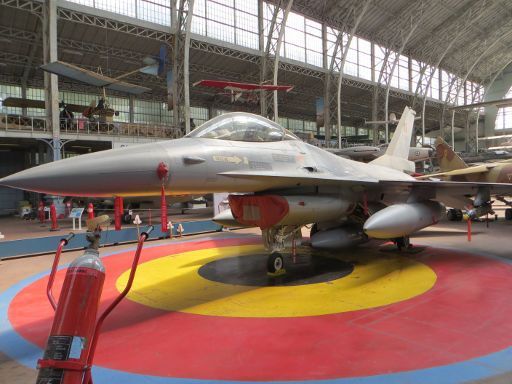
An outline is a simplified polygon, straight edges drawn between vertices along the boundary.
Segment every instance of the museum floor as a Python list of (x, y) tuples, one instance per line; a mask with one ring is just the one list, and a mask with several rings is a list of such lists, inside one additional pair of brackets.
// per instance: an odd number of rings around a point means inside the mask
[[(472, 241), (468, 243), (465, 223), (444, 222), (415, 234), (411, 240), (415, 248), (399, 254), (389, 245), (371, 243), (357, 249), (334, 252), (300, 250), (295, 265), (290, 258), (286, 260), (287, 275), (276, 278), (267, 277), (265, 271), (266, 253), (261, 245), (259, 230), (251, 229), (190, 236), (179, 239), (147, 242), (132, 291), (105, 323), (93, 372), (95, 383), (195, 383), (199, 380), (226, 382), (324, 381), (340, 383), (510, 383), (512, 379), (512, 305), (508, 295), (512, 289), (512, 253), (511, 222), (501, 221), (488, 223), (473, 223)], [(0, 264), (0, 381), (12, 383), (36, 382), (35, 362), (41, 357), (52, 319), (52, 311), (45, 297), (45, 288), (52, 255), (3, 260)], [(123, 287), (131, 261), (134, 244), (102, 248), (107, 275), (101, 304), (105, 307)], [(61, 264), (67, 264), (82, 251), (64, 253)], [(57, 287), (61, 284), (65, 270), (57, 275)]]

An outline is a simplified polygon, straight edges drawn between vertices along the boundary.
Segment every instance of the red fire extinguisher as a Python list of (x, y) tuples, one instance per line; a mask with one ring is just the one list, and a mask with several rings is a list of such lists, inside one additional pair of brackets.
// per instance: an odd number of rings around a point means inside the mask
[(87, 208), (88, 218), (89, 219), (94, 219), (94, 208), (92, 203), (89, 203)]
[(101, 327), (105, 319), (126, 295), (132, 286), (144, 242), (154, 228), (151, 226), (140, 235), (132, 266), (126, 287), (98, 318), (98, 311), (99, 303), (105, 277), (105, 270), (98, 252), (100, 233), (101, 229), (87, 233), (87, 239), (91, 244), (84, 254), (72, 262), (67, 271), (59, 299), (56, 305), (52, 293), (52, 287), (61, 251), (72, 236), (61, 240), (54, 260), (47, 288), (47, 295), (56, 313), (43, 357), (38, 362), (39, 372), (36, 383), (67, 384), (92, 384), (91, 371), (96, 347)]
[(100, 298), (105, 276), (105, 269), (96, 249), (87, 249), (83, 255), (72, 262), (68, 268), (56, 309), (54, 320), (47, 343), (43, 358), (38, 361), (39, 374), (36, 383), (82, 384), (82, 380), (87, 367), (87, 361), (96, 325), (96, 320)]
[(56, 208), (54, 203), (53, 202), (50, 206), (50, 210), (51, 226), (50, 231), (57, 231), (60, 229), (58, 228), (57, 215)]

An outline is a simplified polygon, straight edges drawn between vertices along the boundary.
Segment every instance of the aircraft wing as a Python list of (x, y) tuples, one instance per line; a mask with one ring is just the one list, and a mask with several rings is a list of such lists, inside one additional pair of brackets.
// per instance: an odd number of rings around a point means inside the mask
[(41, 66), (41, 69), (51, 73), (63, 76), (88, 84), (99, 87), (103, 87), (122, 92), (134, 94), (139, 94), (150, 91), (151, 89), (122, 81), (90, 71), (68, 63), (59, 61), (55, 61)]
[(436, 199), (454, 206), (453, 201), (460, 201), (462, 206), (462, 202), (467, 202), (467, 197), (476, 194), (480, 188), (488, 188), (491, 195), (507, 196), (512, 194), (512, 184), (477, 182), (462, 182), (419, 180), (379, 180), (354, 176), (343, 177), (317, 172), (311, 172), (302, 174), (297, 171), (297, 175), (283, 174), (272, 171), (255, 171), (239, 172), (238, 171), (218, 173), (224, 176), (249, 180), (274, 180), (276, 185), (299, 186), (316, 186), (325, 185), (351, 187), (355, 190), (377, 191), (390, 196), (405, 192), (411, 192), (414, 197), (415, 193), (421, 200), (430, 199)]
[(496, 166), (496, 164), (486, 164), (482, 165), (476, 166), (450, 171), (437, 173), (434, 174), (424, 175), (417, 177), (418, 180), (424, 180), (435, 177), (447, 177), (464, 175), (484, 173), (488, 171)]
[(436, 191), (449, 192), (454, 194), (469, 195), (474, 194), (480, 188), (489, 188), (492, 195), (503, 195), (512, 194), (512, 183), (499, 183), (477, 182), (444, 181), (419, 180), (403, 181), (389, 181), (380, 181), (379, 184), (385, 187), (398, 187), (414, 189), (413, 188)]
[(217, 88), (224, 89), (231, 89), (239, 91), (265, 90), (270, 90), (285, 91), (287, 92), (294, 88), (293, 86), (287, 85), (273, 85), (245, 83), (228, 81), (208, 80), (202, 80), (192, 84), (195, 86), (201, 86)]
[[(28, 108), (45, 109), (45, 100), (35, 100), (20, 98), (9, 97), (4, 99), (2, 103), (3, 106), (8, 107)], [(86, 105), (66, 104), (68, 110), (73, 112), (80, 113), (84, 111), (88, 106)]]
[(301, 171), (297, 171), (295, 175), (289, 173), (283, 174), (273, 171), (232, 171), (219, 173), (219, 175), (248, 180), (272, 180), (279, 181), (279, 184), (283, 184), (292, 186), (331, 185), (343, 185), (347, 186), (351, 185), (366, 186), (377, 185), (378, 181), (377, 179), (359, 177), (355, 176), (345, 177), (341, 177), (327, 173), (320, 172), (313, 170), (304, 169)]
[(273, 178), (287, 180), (298, 183), (317, 184), (315, 185), (328, 184), (356, 184), (367, 187), (376, 188), (383, 188), (386, 192), (394, 189), (415, 188), (449, 191), (455, 193), (460, 192), (466, 195), (470, 195), (481, 187), (485, 187), (489, 188), (492, 194), (512, 194), (512, 183), (465, 182), (455, 181), (410, 180), (381, 180), (365, 177), (359, 177), (352, 175), (345, 177), (338, 176), (327, 173), (304, 170), (304, 174), (298, 172), (294, 175), (289, 173), (283, 174), (273, 171), (232, 171), (219, 173), (219, 175), (236, 178), (251, 180), (260, 180)]

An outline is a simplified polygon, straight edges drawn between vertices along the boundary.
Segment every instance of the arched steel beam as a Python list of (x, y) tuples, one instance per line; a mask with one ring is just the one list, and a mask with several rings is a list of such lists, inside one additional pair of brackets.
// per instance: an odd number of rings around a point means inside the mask
[[(407, 10), (397, 17), (399, 23), (396, 29), (397, 33), (395, 43), (397, 44), (391, 44), (399, 47), (394, 54), (394, 58), (389, 71), (386, 84), (385, 101), (385, 118), (387, 122), (389, 111), (389, 98), (391, 83), (397, 63), (398, 63), (401, 55), (407, 43), (423, 19), (428, 2), (426, 1), (421, 1), (418, 3), (414, 3), (414, 6)], [(385, 126), (385, 142), (389, 143), (389, 125), (386, 121)], [(385, 70), (390, 65), (387, 60), (383, 65), (381, 71)]]
[[(504, 39), (511, 35), (512, 35), (512, 30), (509, 28), (512, 27), (512, 22), (508, 22), (506, 25), (498, 30), (496, 30), (494, 36), (492, 36), (492, 42), (477, 58), (470, 66), (467, 71), (461, 82), (457, 88), (455, 98), (456, 101), (460, 93), (461, 89), (463, 89), (467, 79), (476, 66), (484, 56)], [(455, 110), (452, 110), (451, 125), (452, 147), (454, 149), (454, 130)], [(505, 27), (508, 32), (503, 33)]]
[[(512, 63), (512, 60), (510, 60), (497, 71), (490, 79), (488, 83), (489, 84), (486, 84), (482, 100), (485, 100), (486, 97), (488, 92), (500, 74), (504, 71), (506, 67)], [(476, 114), (476, 126), (475, 130), (476, 138), (476, 153), (478, 153), (479, 149), (478, 136), (479, 138), (479, 126), (480, 108), (478, 108)]]
[[(440, 55), (434, 55), (435, 52), (432, 46), (426, 47), (432, 51), (432, 63), (435, 59), (435, 63), (431, 69), (422, 97), (423, 99), (421, 125), (422, 123), (422, 145), (424, 144), (425, 134), (425, 114), (428, 90), (430, 89), (433, 77), (436, 71), (440, 66), (446, 56), (454, 45), (464, 34), (469, 26), (476, 21), (482, 16), (483, 12), (481, 12), (486, 3), (485, 1), (476, 0), (473, 4), (477, 4), (477, 7), (470, 6), (457, 20), (459, 21), (450, 25), (447, 29), (443, 31), (443, 36), (438, 35), (438, 37), (431, 40), (431, 44), (440, 44), (445, 41), (449, 41), (448, 45), (445, 48)], [(444, 127), (440, 127), (441, 131)]]
[[(293, 4), (293, 0), (280, 0), (275, 3), (270, 23), (268, 35), (266, 37), (265, 51), (262, 54), (260, 82), (272, 81), (275, 86), (277, 84), (277, 80), (279, 67), (280, 49), (284, 35), (286, 21), (291, 8)], [(260, 98), (261, 114), (274, 120), (277, 121), (278, 117), (278, 104), (277, 91), (268, 93), (262, 89)], [(279, 14), (282, 12), (281, 20), (279, 20)], [(277, 33), (276, 41), (272, 40)], [(261, 13), (260, 18), (264, 17)], [(269, 7), (269, 4), (263, 5)], [(264, 30), (259, 32), (263, 34)]]
[[(370, 1), (366, 0), (363, 2), (357, 2), (351, 6), (344, 15), (343, 20), (343, 27), (339, 29), (334, 46), (332, 48), (332, 53), (329, 65), (329, 68), (324, 77), (324, 125), (326, 136), (330, 138), (332, 123), (335, 117), (334, 112), (336, 112), (336, 118), (338, 122), (341, 120), (341, 87), (343, 80), (343, 70), (347, 54), (353, 37), (362, 18), (368, 7)], [(341, 146), (341, 122), (338, 126), (338, 146)], [(343, 45), (343, 38), (348, 34), (348, 41), (340, 55)], [(324, 45), (324, 59), (328, 60), (328, 50), (326, 45)], [(334, 82), (335, 72), (338, 72), (338, 80), (336, 88)], [(326, 31), (326, 26), (324, 23), (323, 28), (324, 34), (323, 38), (326, 40), (327, 36)], [(350, 33), (346, 32), (350, 29)], [(328, 43), (325, 40), (324, 44)]]
[(350, 45), (360, 23), (370, 4), (370, 0), (366, 0), (362, 5), (358, 15), (356, 17), (355, 22), (350, 32), (346, 46), (344, 48), (341, 59), (337, 85), (337, 101), (336, 105), (337, 109), (337, 120), (338, 142), (338, 146), (341, 147), (341, 92), (344, 66)]

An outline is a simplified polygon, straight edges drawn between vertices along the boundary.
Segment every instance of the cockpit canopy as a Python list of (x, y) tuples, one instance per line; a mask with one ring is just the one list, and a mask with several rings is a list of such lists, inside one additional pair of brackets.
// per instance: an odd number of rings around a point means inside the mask
[(261, 116), (243, 112), (235, 112), (221, 115), (214, 118), (206, 122), (186, 136), (189, 138), (207, 138), (236, 141), (257, 142), (270, 142), (286, 140), (299, 140), (296, 136), (279, 125)]

